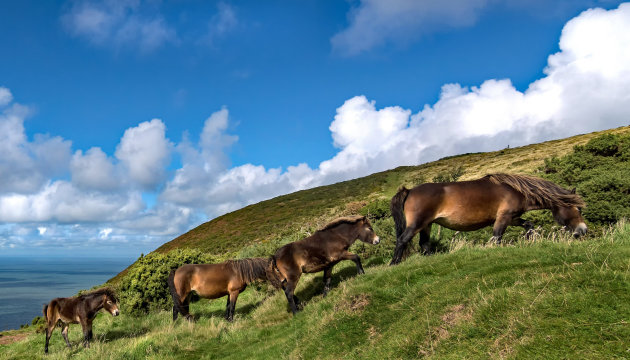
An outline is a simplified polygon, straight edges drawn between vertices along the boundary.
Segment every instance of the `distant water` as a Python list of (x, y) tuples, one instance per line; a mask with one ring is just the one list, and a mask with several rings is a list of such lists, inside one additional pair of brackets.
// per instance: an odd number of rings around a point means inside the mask
[(17, 329), (23, 324), (30, 324), (33, 318), (37, 316), (42, 316), (42, 307), (55, 297), (68, 297), (76, 295), (79, 290), (92, 288), (93, 286), (100, 285), (117, 274), (131, 264), (134, 260), (124, 259), (100, 258), (85, 258), (81, 259), (69, 258), (56, 258), (0, 257), (0, 330)]

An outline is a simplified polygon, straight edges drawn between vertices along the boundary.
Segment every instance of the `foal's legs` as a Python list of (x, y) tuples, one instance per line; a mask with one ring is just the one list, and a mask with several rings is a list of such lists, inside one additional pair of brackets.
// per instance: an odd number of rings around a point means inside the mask
[(356, 265), (358, 274), (364, 274), (364, 270), (361, 263), (360, 258), (358, 255), (345, 251), (340, 257), (340, 259), (345, 260), (352, 260)]
[(323, 293), (323, 297), (326, 297), (328, 292), (330, 291), (330, 287), (332, 271), (334, 264), (328, 266), (324, 269), (323, 278), (324, 286)]
[[(92, 340), (93, 335), (92, 330), (92, 321), (88, 319), (84, 319), (86, 320), (81, 320), (81, 323), (84, 335), (84, 347), (90, 348), (89, 347), (89, 341)], [(69, 344), (68, 342), (68, 346), (70, 346)], [(66, 339), (67, 341), (67, 336)]]
[(69, 324), (67, 323), (62, 323), (62, 328), (61, 332), (64, 339), (68, 348), (71, 348), (71, 345), (68, 338)]
[(297, 274), (288, 278), (287, 279), (283, 286), (286, 297), (292, 312), (295, 315), (298, 311), (297, 303), (299, 305), (299, 301), (294, 294), (295, 289), (298, 281), (301, 274)]
[(45, 349), (45, 353), (48, 353), (49, 340), (56, 325), (56, 322), (48, 321), (46, 325), (46, 334)]

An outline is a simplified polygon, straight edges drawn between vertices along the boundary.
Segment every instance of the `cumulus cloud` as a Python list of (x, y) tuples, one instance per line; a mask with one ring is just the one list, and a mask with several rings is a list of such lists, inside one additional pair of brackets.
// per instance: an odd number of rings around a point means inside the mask
[(616, 10), (591, 9), (565, 24), (560, 41), (560, 51), (550, 56), (544, 77), (534, 82), (523, 92), (516, 89), (509, 79), (492, 79), (470, 88), (455, 84), (444, 84), (438, 101), (415, 112), (395, 106), (378, 109), (375, 103), (364, 96), (357, 96), (347, 100), (338, 108), (330, 129), (334, 144), (340, 151), (332, 158), (321, 162), (317, 168), (311, 168), (304, 164), (289, 167), (285, 170), (247, 164), (227, 170), (203, 183), (192, 181), (191, 173), (192, 163), (188, 162), (167, 186), (169, 199), (174, 201), (184, 192), (190, 200), (196, 194), (202, 197), (207, 215), (211, 217), (273, 196), (315, 186), (341, 181), (402, 165), (412, 165), (463, 152), (498, 150), (507, 146), (516, 146), (603, 129), (627, 125), (630, 111), (630, 4), (623, 4)]
[(170, 151), (171, 143), (165, 138), (165, 125), (160, 119), (155, 119), (140, 124), (136, 127), (132, 128), (126, 130), (116, 150), (115, 155), (125, 166), (131, 179), (146, 188), (150, 189), (156, 186), (162, 182), (165, 174), (165, 169), (169, 162)]
[[(568, 22), (561, 33), (559, 52), (550, 56), (542, 78), (532, 82), (525, 91), (516, 90), (509, 79), (491, 79), (470, 88), (455, 84), (443, 85), (438, 101), (413, 110), (395, 106), (380, 108), (366, 96), (352, 97), (339, 106), (329, 128), (338, 153), (313, 168), (305, 164), (269, 169), (252, 163), (231, 168), (226, 153), (238, 138), (230, 133), (229, 111), (225, 108), (214, 113), (205, 120), (197, 142), (187, 136), (175, 146), (165, 137), (165, 123), (158, 119), (144, 122), (125, 131), (112, 158), (98, 148), (70, 152), (71, 142), (57, 137), (38, 135), (28, 140), (22, 126), (29, 109), (14, 102), (10, 90), (0, 88), (0, 178), (0, 247), (24, 246), (26, 238), (34, 244), (61, 243), (65, 237), (69, 243), (80, 243), (79, 239), (89, 239), (90, 244), (164, 241), (207, 219), (268, 198), (298, 190), (345, 180), (403, 165), (412, 165), (463, 152), (494, 150), (625, 125), (630, 109), (630, 4), (623, 4), (614, 10), (590, 9)], [(179, 155), (182, 164), (169, 179), (166, 172), (173, 150)], [(147, 192), (157, 196), (157, 203), (149, 207), (142, 199)], [(70, 179), (53, 179), (54, 170), (70, 173)]]
[(151, 10), (151, 6), (139, 0), (108, 0), (100, 2), (86, 0), (74, 2), (62, 16), (62, 22), (68, 32), (75, 36), (83, 38), (96, 45), (103, 46), (138, 48), (144, 52), (154, 51), (165, 43), (178, 41), (175, 29), (168, 25), (162, 16)]

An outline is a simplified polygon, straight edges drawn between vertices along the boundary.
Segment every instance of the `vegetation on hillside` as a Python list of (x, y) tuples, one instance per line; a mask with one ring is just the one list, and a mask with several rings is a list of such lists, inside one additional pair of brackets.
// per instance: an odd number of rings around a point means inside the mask
[[(390, 267), (373, 258), (366, 263), (366, 274), (358, 276), (353, 263), (341, 263), (333, 275), (333, 289), (325, 299), (321, 297), (322, 275), (307, 275), (300, 282), (296, 293), (305, 303), (304, 310), (294, 317), (288, 312), (283, 292), (250, 288), (239, 297), (234, 323), (223, 321), (224, 299), (193, 303), (190, 310), (197, 318), (195, 324), (180, 320), (173, 322), (169, 311), (152, 312), (142, 317), (99, 315), (94, 322), (94, 341), (89, 349), (81, 348), (81, 329), (77, 324), (70, 328), (71, 351), (66, 348), (57, 328), (51, 339), (49, 359), (168, 359), (213, 358), (237, 359), (252, 358), (324, 359), (361, 358), (369, 359), (448, 358), (456, 359), (555, 358), (606, 359), (626, 358), (630, 347), (630, 271), (630, 224), (623, 222), (589, 240), (575, 240), (567, 233), (554, 233), (545, 237), (538, 236), (531, 241), (498, 247), (494, 245), (480, 246), (459, 240), (452, 252), (428, 256), (412, 255), (398, 266)], [(43, 334), (30, 333), (23, 341), (0, 346), (0, 358), (22, 359), (39, 358), (43, 353)]]
[[(470, 353), (472, 357), (533, 356), (529, 346), (540, 346), (554, 356), (556, 350), (571, 343), (555, 339), (564, 331), (573, 330), (571, 339), (587, 343), (570, 349), (606, 355), (617, 354), (625, 345), (620, 339), (628, 338), (627, 307), (611, 297), (628, 297), (628, 259), (630, 227), (623, 220), (613, 233), (602, 234), (608, 225), (630, 215), (630, 127), (495, 152), (460, 155), (418, 166), (398, 168), (359, 179), (282, 196), (250, 206), (207, 222), (143, 257), (110, 282), (119, 289), (124, 316), (116, 320), (100, 314), (94, 329), (98, 339), (98, 322), (102, 323), (100, 343), (90, 350), (60, 351), (61, 356), (108, 358), (164, 358), (267, 355), (300, 358), (443, 356), (458, 358)], [(494, 172), (528, 173), (547, 178), (568, 188), (575, 187), (588, 203), (583, 213), (591, 230), (586, 240), (573, 241), (555, 225), (549, 211), (530, 212), (524, 217), (538, 225), (536, 240), (524, 243), (521, 228), (511, 228), (503, 238), (512, 246), (497, 248), (487, 243), (492, 231), (488, 229), (463, 234), (433, 225), (432, 241), (436, 256), (420, 257), (414, 254), (397, 270), (379, 265), (388, 262), (395, 244), (394, 225), (389, 212), (389, 200), (401, 184), (410, 187), (426, 181), (469, 180)], [(358, 213), (368, 216), (382, 243), (376, 247), (357, 242), (350, 250), (362, 256), (368, 275), (339, 284), (342, 279), (356, 275), (353, 265), (342, 265), (332, 278), (339, 291), (321, 300), (321, 276), (307, 276), (307, 281), (301, 281), (297, 296), (309, 300), (306, 311), (290, 321), (284, 295), (258, 283), (238, 298), (236, 324), (223, 323), (224, 301), (201, 301), (190, 306), (199, 319), (197, 324), (170, 323), (170, 312), (160, 312), (173, 306), (165, 283), (169, 271), (185, 263), (219, 262), (231, 258), (268, 256), (282, 245), (308, 236), (335, 217)], [(550, 312), (538, 306), (551, 304), (569, 312), (580, 309), (564, 303), (575, 300), (584, 307), (581, 314), (568, 314), (579, 323), (593, 322), (600, 330), (573, 327), (552, 311), (552, 325), (538, 315)], [(39, 335), (30, 335), (24, 345), (0, 346), (0, 356), (35, 357)], [(605, 296), (601, 300), (588, 273), (597, 269)], [(586, 336), (595, 333), (615, 349), (606, 352)], [(269, 339), (270, 345), (249, 346), (259, 338)], [(547, 335), (547, 344), (529, 329), (534, 328)], [(547, 291), (551, 289), (568, 293), (562, 300)], [(318, 332), (324, 336), (317, 342), (305, 335)], [(627, 336), (613, 337), (603, 327)], [(491, 318), (505, 313), (511, 320)], [(402, 340), (386, 340), (403, 332)], [(227, 353), (231, 346), (239, 349), (234, 355)], [(620, 317), (612, 316), (612, 308), (619, 310)], [(72, 328), (73, 336), (78, 339), (80, 331)], [(333, 342), (328, 350), (322, 339)], [(464, 318), (452, 324), (448, 318)], [(597, 308), (603, 299), (604, 310)], [(593, 297), (583, 301), (580, 296)]]

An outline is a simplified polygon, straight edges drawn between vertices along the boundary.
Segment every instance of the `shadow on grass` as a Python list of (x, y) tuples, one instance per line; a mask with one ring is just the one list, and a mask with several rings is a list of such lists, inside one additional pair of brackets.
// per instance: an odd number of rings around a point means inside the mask
[(99, 335), (94, 334), (97, 339), (101, 342), (108, 342), (123, 338), (133, 338), (142, 336), (150, 332), (152, 330), (148, 327), (142, 327), (142, 328), (130, 330), (121, 329), (117, 329), (109, 330), (103, 334)]

